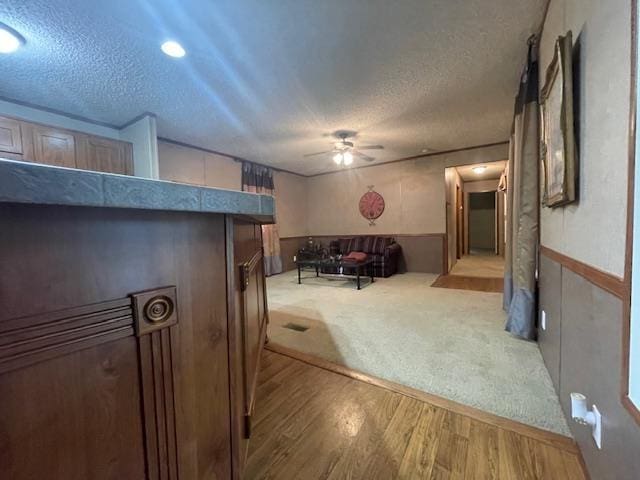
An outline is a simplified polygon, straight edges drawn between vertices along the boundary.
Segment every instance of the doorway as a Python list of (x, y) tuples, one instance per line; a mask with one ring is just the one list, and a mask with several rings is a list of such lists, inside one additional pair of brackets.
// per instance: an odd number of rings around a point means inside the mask
[(445, 175), (447, 194), (447, 231), (449, 250), (449, 273), (456, 275), (501, 278), (504, 270), (505, 236), (505, 193), (499, 190), (500, 178), (506, 166), (506, 161), (452, 167), (445, 169)]
[(470, 255), (495, 255), (497, 247), (496, 228), (496, 192), (488, 191), (490, 192), (472, 192), (469, 194), (468, 219), (468, 242)]

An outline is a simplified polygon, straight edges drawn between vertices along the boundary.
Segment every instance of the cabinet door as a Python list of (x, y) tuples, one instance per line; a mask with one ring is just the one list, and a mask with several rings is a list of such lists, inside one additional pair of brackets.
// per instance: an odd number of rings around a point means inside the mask
[(83, 169), (111, 173), (133, 175), (132, 162), (132, 151), (131, 144), (114, 140), (87, 135), (81, 137), (82, 146), (81, 153), (78, 158), (77, 167)]
[(19, 122), (8, 118), (0, 117), (0, 152), (6, 152), (16, 154), (23, 154), (21, 130)]
[(229, 317), (230, 360), (233, 427), (232, 431), (234, 478), (241, 478), (251, 433), (251, 420), (255, 407), (255, 394), (262, 350), (266, 337), (266, 330), (268, 315), (266, 300), (263, 261), (261, 226), (229, 217), (227, 221), (228, 249), (228, 283), (235, 288), (230, 289), (229, 312), (234, 312)]
[(25, 145), (25, 157), (38, 163), (71, 168), (76, 168), (76, 142), (73, 133), (65, 130), (21, 122), (24, 132), (30, 132), (30, 136), (25, 133), (25, 139), (28, 135), (32, 143), (28, 145), (30, 152), (28, 153)]

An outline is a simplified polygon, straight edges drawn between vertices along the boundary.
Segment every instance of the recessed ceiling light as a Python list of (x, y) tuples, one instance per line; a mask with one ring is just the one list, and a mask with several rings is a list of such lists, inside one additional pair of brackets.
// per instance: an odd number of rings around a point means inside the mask
[(478, 167), (473, 167), (472, 170), (474, 173), (479, 174), (483, 173), (486, 169), (488, 167), (484, 166), (476, 166)]
[(6, 54), (15, 52), (24, 42), (24, 38), (21, 36), (14, 30), (4, 24), (0, 24), (0, 53)]
[(161, 45), (161, 50), (167, 55), (176, 58), (180, 58), (185, 56), (186, 52), (185, 50), (178, 42), (170, 40), (165, 42)]

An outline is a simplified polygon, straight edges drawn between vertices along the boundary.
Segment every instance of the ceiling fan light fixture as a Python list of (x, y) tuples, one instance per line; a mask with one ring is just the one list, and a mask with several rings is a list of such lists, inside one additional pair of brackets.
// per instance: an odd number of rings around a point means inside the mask
[(341, 153), (336, 153), (338, 154), (334, 155), (333, 160), (337, 165), (341, 165), (343, 161), (343, 154)]
[(348, 151), (343, 154), (343, 159), (345, 167), (346, 166), (351, 165), (353, 162), (353, 156), (351, 152)]

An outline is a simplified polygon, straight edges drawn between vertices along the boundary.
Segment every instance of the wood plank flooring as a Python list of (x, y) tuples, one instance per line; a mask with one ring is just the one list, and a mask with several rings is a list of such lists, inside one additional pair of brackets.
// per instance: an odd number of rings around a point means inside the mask
[(503, 278), (466, 276), (449, 274), (447, 275), (440, 275), (431, 286), (433, 287), (454, 289), (486, 292), (503, 293)]
[(561, 447), (487, 423), (393, 391), (320, 368), (266, 349), (258, 381), (257, 400), (245, 479), (332, 479), (511, 479), (515, 480), (536, 479), (585, 480), (579, 456), (574, 449)]

